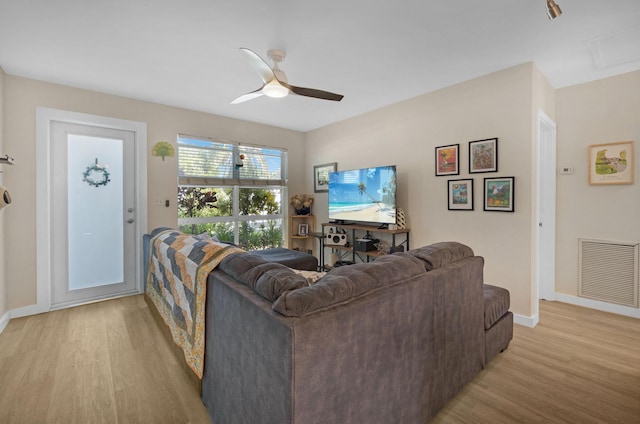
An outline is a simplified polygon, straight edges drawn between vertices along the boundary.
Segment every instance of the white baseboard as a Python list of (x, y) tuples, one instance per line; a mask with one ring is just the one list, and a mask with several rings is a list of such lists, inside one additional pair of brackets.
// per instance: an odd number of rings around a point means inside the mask
[(527, 316), (519, 314), (514, 314), (514, 323), (523, 326), (531, 328), (535, 327), (538, 324), (539, 320), (539, 315), (535, 314), (531, 316)]
[(7, 311), (1, 318), (0, 316), (0, 334), (2, 333), (9, 321), (11, 317), (10, 312), (11, 311)]
[[(547, 301), (556, 301), (597, 310), (640, 319), (640, 309), (585, 298), (555, 292), (552, 299), (547, 299)], [(535, 327), (539, 321), (539, 314), (528, 316), (514, 313), (514, 323), (520, 325), (531, 328)]]
[(556, 301), (603, 311), (640, 319), (640, 309), (595, 300), (559, 293), (556, 292), (554, 297)]
[(10, 318), (16, 318), (44, 313), (49, 311), (49, 308), (41, 306), (36, 304), (14, 309), (10, 311)]

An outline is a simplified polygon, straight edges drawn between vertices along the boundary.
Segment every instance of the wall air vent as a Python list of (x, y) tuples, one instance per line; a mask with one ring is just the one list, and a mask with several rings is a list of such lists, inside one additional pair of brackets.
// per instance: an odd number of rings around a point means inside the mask
[(638, 276), (639, 248), (639, 243), (626, 243), (610, 241), (585, 239), (579, 239), (579, 296), (611, 303), (638, 308), (639, 304), (639, 280)]

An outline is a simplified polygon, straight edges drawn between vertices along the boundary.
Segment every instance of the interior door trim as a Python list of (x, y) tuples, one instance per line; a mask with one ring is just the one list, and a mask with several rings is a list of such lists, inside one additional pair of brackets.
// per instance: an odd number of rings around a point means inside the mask
[[(536, 114), (536, 165), (535, 194), (536, 198), (534, 227), (535, 241), (535, 258), (533, 311), (534, 327), (539, 320), (539, 305), (540, 299), (555, 300), (555, 274), (556, 266), (555, 262), (556, 202), (556, 190), (557, 132), (556, 123), (539, 108)], [(553, 250), (549, 258), (544, 256), (549, 254), (549, 249), (543, 249), (548, 241)], [(543, 270), (551, 272), (551, 280), (546, 279), (548, 273), (542, 273)]]
[(52, 190), (50, 185), (51, 159), (50, 141), (51, 137), (51, 125), (53, 121), (57, 121), (108, 128), (130, 131), (135, 132), (135, 148), (136, 160), (135, 181), (137, 188), (136, 192), (135, 207), (138, 212), (138, 224), (136, 230), (136, 244), (135, 248), (136, 256), (136, 287), (139, 294), (143, 290), (142, 249), (142, 237), (147, 227), (147, 123), (41, 107), (36, 107), (36, 234), (37, 304), (12, 311), (12, 317), (23, 316), (46, 312), (51, 309), (51, 250), (52, 246), (51, 235), (51, 200)]

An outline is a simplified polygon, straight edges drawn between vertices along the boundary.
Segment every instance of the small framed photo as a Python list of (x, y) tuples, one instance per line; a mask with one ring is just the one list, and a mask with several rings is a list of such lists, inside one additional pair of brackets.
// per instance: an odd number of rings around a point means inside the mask
[(461, 179), (459, 180), (448, 180), (448, 210), (474, 210), (473, 193), (473, 179)]
[(634, 184), (634, 170), (635, 166), (634, 149), (634, 145), (633, 141), (591, 145), (589, 147), (589, 185)]
[(298, 229), (298, 235), (301, 236), (307, 236), (308, 234), (308, 224), (299, 224)]
[(435, 174), (436, 176), (453, 175), (459, 175), (459, 144), (435, 147), (435, 162), (436, 168)]
[(514, 177), (504, 177), (500, 178), (484, 178), (484, 211), (514, 212)]
[(332, 163), (324, 164), (314, 166), (314, 193), (323, 192), (328, 192), (329, 176), (329, 172), (337, 172), (337, 163), (336, 162)]
[(493, 139), (488, 139), (469, 142), (469, 173), (473, 173), (498, 172), (498, 138), (491, 138)]

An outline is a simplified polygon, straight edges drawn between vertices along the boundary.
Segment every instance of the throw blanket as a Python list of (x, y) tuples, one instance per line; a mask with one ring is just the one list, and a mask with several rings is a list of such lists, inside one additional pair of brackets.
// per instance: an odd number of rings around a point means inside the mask
[(173, 230), (167, 230), (156, 235), (150, 242), (149, 269), (147, 277), (146, 293), (153, 302), (170, 330), (175, 343), (182, 348), (188, 365), (201, 380), (204, 364), (204, 322), (206, 294), (206, 283), (209, 273), (229, 254), (243, 252), (243, 250), (233, 246), (216, 242), (212, 240), (205, 240)]

